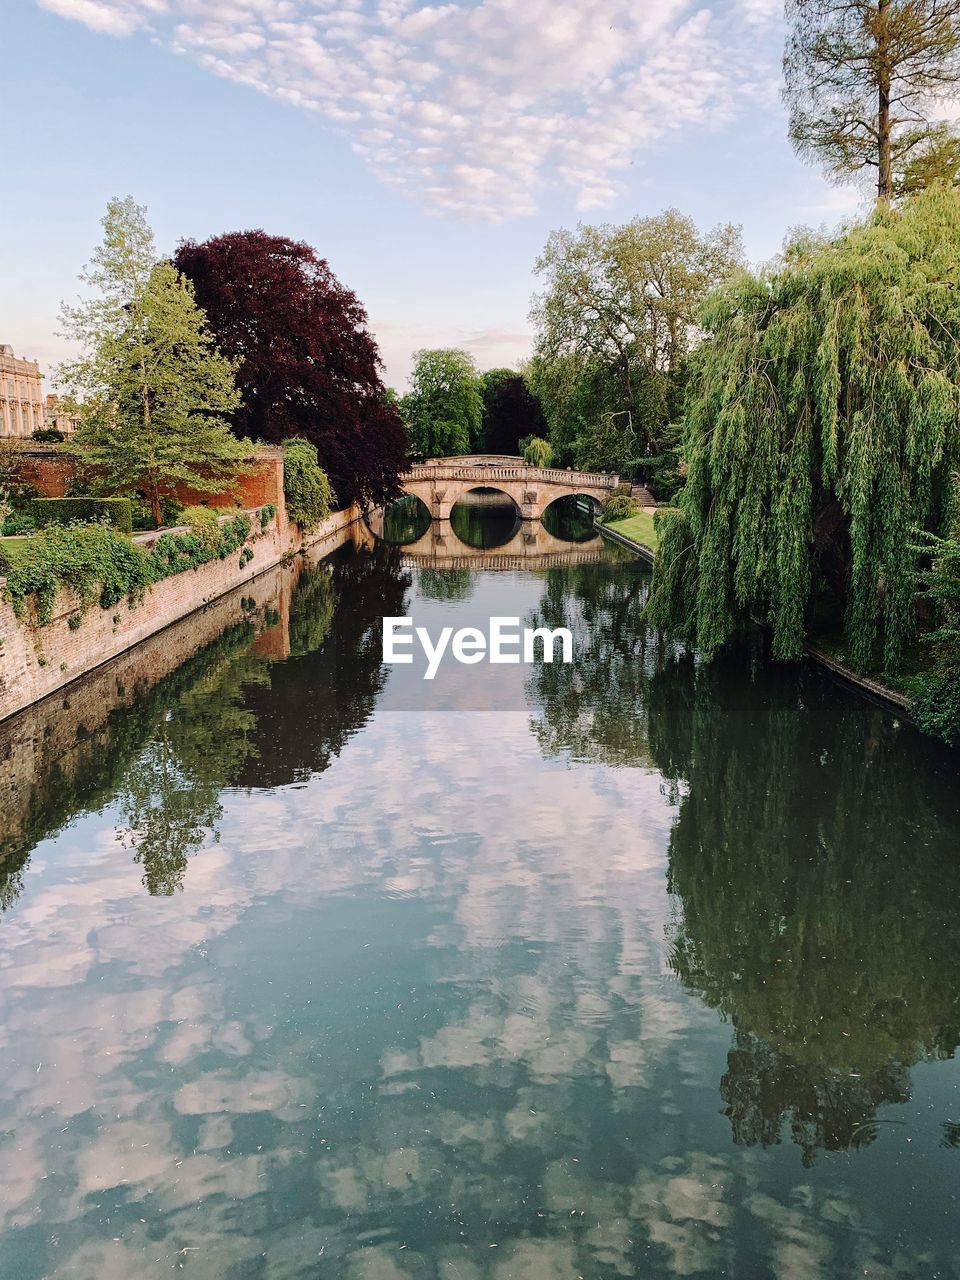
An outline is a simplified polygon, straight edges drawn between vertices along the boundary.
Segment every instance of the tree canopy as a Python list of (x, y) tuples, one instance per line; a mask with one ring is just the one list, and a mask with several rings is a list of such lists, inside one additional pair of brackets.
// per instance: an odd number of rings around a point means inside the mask
[(928, 146), (939, 99), (960, 79), (960, 0), (787, 0), (786, 11), (792, 26), (784, 57), (784, 97), (790, 113), (790, 136), (800, 155), (821, 162), (829, 176), (842, 181), (864, 171), (876, 170), (878, 197), (887, 202), (894, 193), (896, 176), (910, 165), (911, 154)]
[(623, 414), (620, 425), (630, 422), (636, 434), (635, 454), (656, 453), (674, 410), (684, 362), (696, 335), (696, 313), (705, 296), (743, 260), (740, 230), (729, 224), (701, 234), (691, 219), (672, 209), (652, 217), (638, 217), (623, 225), (580, 226), (574, 231), (563, 229), (553, 232), (535, 267), (546, 288), (534, 298), (531, 314), (537, 333), (531, 381), (547, 412), (554, 446), (561, 460), (575, 460), (586, 466), (602, 465), (580, 443), (604, 414)]
[(82, 279), (96, 291), (92, 299), (62, 309), (65, 329), (82, 347), (82, 356), (61, 366), (58, 378), (81, 399), (75, 445), (86, 463), (95, 468), (99, 485), (109, 492), (144, 491), (157, 524), (162, 523), (161, 498), (182, 481), (201, 491), (217, 491), (238, 472), (246, 449), (231, 434), (225, 418), (238, 404), (233, 363), (218, 352), (189, 284), (169, 262), (157, 260), (145, 210), (130, 199), (111, 201), (103, 221), (104, 239)]
[(402, 400), (402, 411), (408, 428), (412, 449), (426, 457), (463, 455), (479, 446), (484, 410), (480, 380), (473, 357), (460, 349), (423, 349), (415, 353), (415, 364), (410, 383), (410, 391)]
[(742, 275), (712, 296), (701, 312), (707, 338), (694, 357), (684, 424), (688, 480), (676, 510), (659, 516), (661, 539), (651, 611), (660, 624), (678, 626), (710, 656), (751, 616), (770, 624), (776, 657), (796, 658), (801, 650), (813, 593), (828, 589), (841, 604), (848, 655), (860, 670), (874, 662), (878, 640), (886, 666), (894, 666), (914, 632), (914, 560), (909, 548), (914, 528), (941, 532), (949, 510), (950, 476), (960, 459), (960, 202), (952, 192), (937, 186), (896, 210), (880, 205), (871, 220), (825, 245), (795, 245), (779, 270), (758, 276)]
[(398, 476), (405, 464), (405, 439), (402, 422), (381, 381), (379, 352), (367, 326), (367, 315), (355, 294), (340, 284), (327, 263), (309, 245), (258, 230), (221, 235), (202, 243), (182, 242), (175, 256), (176, 265), (191, 280), (221, 349), (238, 362), (237, 383), (243, 398), (232, 419), (235, 433), (275, 444), (292, 437), (304, 438), (316, 446), (321, 464), (342, 503), (361, 501), (384, 502), (399, 495)]
[(485, 453), (513, 455), (520, 453), (520, 440), (532, 435), (546, 437), (549, 429), (540, 401), (530, 390), (523, 376), (513, 371), (498, 369), (484, 374), (481, 379), (484, 405), (482, 443)]

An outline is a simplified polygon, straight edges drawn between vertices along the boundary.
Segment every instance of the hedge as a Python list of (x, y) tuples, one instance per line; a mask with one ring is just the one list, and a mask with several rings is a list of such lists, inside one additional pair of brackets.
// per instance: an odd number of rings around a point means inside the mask
[(29, 511), (38, 526), (101, 523), (106, 523), (120, 532), (128, 535), (132, 533), (132, 504), (129, 498), (102, 498), (36, 498), (30, 505)]

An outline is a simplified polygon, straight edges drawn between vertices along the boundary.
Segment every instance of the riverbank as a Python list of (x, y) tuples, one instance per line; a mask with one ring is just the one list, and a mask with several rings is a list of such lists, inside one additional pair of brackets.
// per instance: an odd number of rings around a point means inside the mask
[[(828, 654), (812, 642), (806, 642), (803, 647), (806, 657), (841, 682), (855, 688), (865, 696), (912, 721), (910, 698), (874, 678), (860, 675), (836, 658)], [(650, 564), (654, 564), (657, 541), (652, 512), (644, 510), (636, 515), (605, 525), (597, 525), (601, 535), (633, 551)]]
[(140, 601), (123, 600), (111, 609), (94, 606), (82, 612), (72, 589), (64, 587), (55, 601), (50, 622), (42, 627), (16, 617), (11, 601), (2, 598), (6, 580), (0, 577), (0, 722), (56, 692), (166, 628), (273, 569), (286, 558), (328, 540), (360, 520), (362, 511), (355, 505), (332, 514), (307, 535), (288, 519), (282, 507), (263, 525), (256, 510), (249, 511), (251, 530), (244, 543), (244, 554), (212, 560), (151, 585)]
[(656, 535), (653, 520), (653, 513), (644, 511), (634, 516), (607, 524), (598, 524), (597, 527), (601, 535), (634, 552), (652, 565), (655, 559)]

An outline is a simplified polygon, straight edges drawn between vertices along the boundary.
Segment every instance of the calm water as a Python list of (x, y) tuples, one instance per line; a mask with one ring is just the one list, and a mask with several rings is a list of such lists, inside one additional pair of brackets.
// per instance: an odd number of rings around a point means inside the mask
[[(410, 560), (362, 535), (324, 562), (286, 567), (0, 730), (0, 905), (0, 1277), (123, 1280), (179, 1273), (219, 1280), (569, 1280), (626, 1277), (960, 1277), (960, 765), (814, 671), (773, 670), (753, 653), (707, 668), (644, 628), (645, 569), (587, 540), (564, 565), (548, 537), (536, 545), (472, 515), (462, 524), (477, 563)], [(417, 669), (380, 667), (381, 616), (405, 612), (430, 625), (467, 625), (504, 612), (574, 630), (576, 666), (444, 668), (427, 692)]]

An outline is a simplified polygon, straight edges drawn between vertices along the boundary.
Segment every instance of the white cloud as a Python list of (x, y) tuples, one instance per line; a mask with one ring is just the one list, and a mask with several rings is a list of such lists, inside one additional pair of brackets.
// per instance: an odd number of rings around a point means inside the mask
[(424, 4), (414, 0), (42, 0), (43, 7), (116, 37), (140, 30), (224, 77), (328, 118), (382, 180), (438, 213), (499, 221), (533, 212), (544, 187), (571, 187), (581, 209), (601, 208), (617, 196), (624, 171), (636, 156), (679, 129), (713, 130), (729, 124), (749, 104), (773, 98), (779, 74), (779, 0), (718, 0), (712, 9), (683, 0), (459, 0), (455, 3)]

